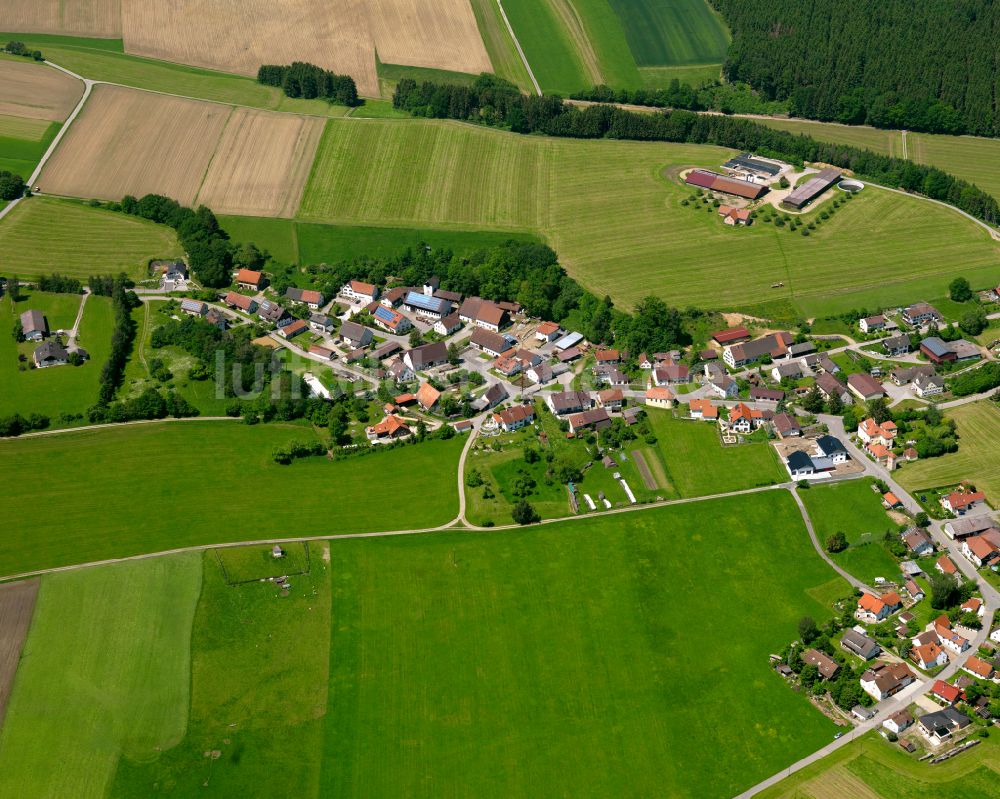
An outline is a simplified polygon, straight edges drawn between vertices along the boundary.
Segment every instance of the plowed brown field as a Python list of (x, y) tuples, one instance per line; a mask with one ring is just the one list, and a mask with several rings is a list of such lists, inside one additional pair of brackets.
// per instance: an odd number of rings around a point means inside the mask
[(205, 178), (197, 203), (211, 207), (216, 213), (243, 215), (293, 216), (298, 207), (325, 123), (321, 119), (240, 108), (234, 111), (223, 133)]
[(469, 0), (372, 0), (367, 6), (371, 33), (379, 58), (383, 63), (407, 65), (474, 73), (493, 70), (480, 34)]
[(2, 723), (12, 687), (24, 641), (29, 629), (39, 585), (39, 579), (28, 580), (0, 585), (0, 723)]
[(115, 38), (121, 35), (121, 0), (0, 0), (0, 29), (11, 32), (30, 32), (83, 35), (96, 37)]
[(126, 194), (140, 196), (152, 192), (163, 194), (189, 205), (194, 202), (210, 160), (232, 109), (228, 106), (144, 92), (112, 85), (98, 85), (81, 113), (37, 180), (42, 191), (53, 194), (115, 200)]
[(62, 122), (65, 119), (83, 94), (84, 87), (82, 82), (52, 68), (34, 63), (0, 60), (0, 115), (14, 116)]

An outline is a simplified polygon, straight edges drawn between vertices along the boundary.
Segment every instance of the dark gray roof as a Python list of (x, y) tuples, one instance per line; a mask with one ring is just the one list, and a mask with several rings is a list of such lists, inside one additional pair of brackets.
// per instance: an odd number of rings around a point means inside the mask
[(743, 153), (731, 159), (723, 164), (723, 168), (736, 169), (745, 169), (751, 171), (764, 173), (773, 177), (781, 171), (781, 167), (775, 164), (760, 160), (747, 153)]
[(857, 653), (870, 653), (879, 649), (879, 645), (875, 640), (864, 634), (858, 632), (852, 628), (845, 631), (841, 639), (842, 645)]
[(828, 456), (838, 452), (846, 452), (846, 449), (839, 439), (829, 435), (823, 435), (816, 440), (816, 444), (823, 453)]
[(794, 471), (813, 470), (814, 468), (812, 459), (807, 453), (800, 451), (793, 451), (788, 456), (787, 460), (790, 470)]
[(950, 732), (953, 728), (962, 729), (971, 723), (970, 719), (962, 713), (952, 707), (948, 707), (941, 710), (932, 712), (924, 715), (920, 717), (919, 721), (925, 728), (936, 731), (941, 730), (945, 732)]
[(932, 336), (922, 340), (921, 345), (937, 357), (944, 357), (952, 352), (951, 348), (940, 337)]
[(44, 314), (40, 311), (32, 309), (23, 312), (20, 317), (22, 331), (26, 334), (32, 331), (47, 331), (47, 326)]
[(53, 358), (61, 360), (65, 360), (68, 356), (68, 351), (62, 346), (51, 339), (41, 344), (35, 349), (34, 354), (36, 361), (48, 358)]

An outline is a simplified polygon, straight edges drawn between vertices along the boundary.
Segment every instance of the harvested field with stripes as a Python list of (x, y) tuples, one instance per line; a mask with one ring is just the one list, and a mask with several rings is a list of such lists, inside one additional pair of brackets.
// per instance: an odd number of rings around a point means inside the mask
[(61, 122), (66, 118), (78, 102), (84, 91), (83, 83), (55, 69), (27, 61), (23, 62), (0, 60), (0, 115)]
[(80, 35), (107, 38), (115, 38), (121, 35), (121, 0), (0, 0), (0, 26), (4, 31)]
[(2, 723), (10, 696), (23, 645), (29, 629), (39, 586), (38, 578), (19, 582), (0, 585), (0, 723)]
[(232, 109), (226, 106), (148, 93), (110, 85), (99, 85), (43, 170), (38, 182), (44, 192), (52, 194), (118, 200), (125, 194), (140, 196), (152, 192), (165, 194), (188, 206), (194, 202), (209, 163)]
[(213, 209), (216, 213), (292, 217), (298, 208), (323, 129), (323, 120), (316, 118), (239, 108), (233, 112), (217, 146), (197, 201)]
[(42, 190), (50, 194), (116, 200), (127, 194), (138, 196), (151, 192), (167, 195), (186, 205), (205, 204), (220, 213), (268, 216), (292, 216), (297, 209), (324, 126), (321, 118), (268, 112), (155, 94), (117, 86), (99, 85), (38, 180)]
[(382, 62), (474, 73), (492, 70), (469, 0), (379, 0), (363, 5), (354, 0), (246, 0), (234, 8), (231, 4), (207, 4), (201, 0), (176, 0), (168, 4), (158, 0), (124, 0), (122, 7), (122, 29), (126, 52), (166, 60), (254, 76), (260, 64), (305, 61), (354, 77), (361, 95), (378, 96), (379, 90), (375, 51)]

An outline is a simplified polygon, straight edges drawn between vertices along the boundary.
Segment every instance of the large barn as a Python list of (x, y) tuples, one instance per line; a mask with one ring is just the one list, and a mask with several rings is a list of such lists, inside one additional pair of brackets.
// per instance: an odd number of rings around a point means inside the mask
[(828, 168), (821, 171), (790, 193), (783, 201), (785, 205), (800, 210), (807, 205), (840, 180), (842, 174), (838, 169)]
[(688, 173), (685, 180), (689, 185), (729, 194), (751, 200), (757, 199), (767, 191), (767, 187), (765, 186), (730, 177), (706, 170), (696, 169)]

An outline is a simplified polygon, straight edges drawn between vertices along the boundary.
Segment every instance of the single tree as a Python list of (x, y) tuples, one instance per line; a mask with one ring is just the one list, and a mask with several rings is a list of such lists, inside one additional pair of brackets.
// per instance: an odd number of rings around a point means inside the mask
[(531, 504), (524, 500), (520, 500), (512, 507), (512, 517), (515, 522), (521, 525), (528, 525), (540, 521), (540, 517)]
[(826, 548), (829, 553), (838, 553), (847, 549), (848, 545), (846, 534), (842, 531), (838, 531), (827, 538), (826, 543)]
[(968, 280), (963, 277), (956, 277), (949, 285), (949, 295), (952, 301), (963, 303), (969, 301), (974, 296)]
[(799, 637), (803, 644), (808, 644), (815, 640), (821, 634), (812, 616), (804, 616), (799, 621), (798, 628)]

